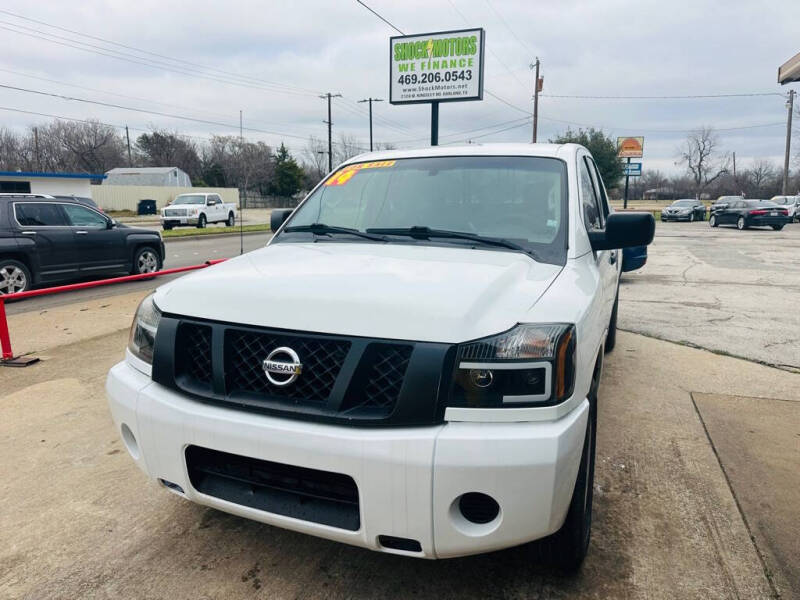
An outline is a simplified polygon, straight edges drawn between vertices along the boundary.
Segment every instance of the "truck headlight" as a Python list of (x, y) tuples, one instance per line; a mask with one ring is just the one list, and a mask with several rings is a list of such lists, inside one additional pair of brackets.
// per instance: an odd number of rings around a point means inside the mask
[(457, 353), (449, 405), (462, 407), (491, 408), (550, 405), (562, 402), (570, 397), (574, 389), (576, 365), (576, 334), (574, 324), (520, 324), (508, 331), (492, 336), (460, 344)]
[(153, 300), (153, 293), (144, 298), (138, 307), (134, 317), (130, 332), (128, 347), (129, 351), (135, 356), (145, 362), (152, 365), (153, 359), (153, 352), (156, 333), (161, 317), (161, 313), (156, 306)]

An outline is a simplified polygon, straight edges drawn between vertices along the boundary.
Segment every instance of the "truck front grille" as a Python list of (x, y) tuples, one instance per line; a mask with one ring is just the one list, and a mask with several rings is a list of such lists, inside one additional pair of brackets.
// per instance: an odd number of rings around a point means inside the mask
[(173, 208), (175, 209), (166, 208), (164, 211), (164, 216), (169, 217), (183, 217), (187, 216), (187, 209), (181, 209)]
[[(282, 335), (229, 329), (226, 333), (225, 347), (226, 375), (227, 390), (232, 393), (241, 392), (249, 392), (316, 403), (323, 403), (327, 400), (335, 383), (351, 344), (347, 341)], [(280, 347), (290, 347), (297, 353), (303, 366), (303, 372), (294, 383), (286, 386), (276, 386), (269, 382), (261, 365), (271, 351)]]
[[(209, 322), (201, 322), (164, 316), (154, 355), (153, 380), (213, 402), (244, 409), (284, 413), (291, 417), (346, 421), (355, 424), (406, 422), (431, 422), (435, 419), (439, 389), (447, 345), (345, 337), (311, 333), (263, 329)], [(303, 370), (292, 383), (282, 386), (269, 382), (262, 363), (274, 349), (287, 347), (297, 352)], [(398, 405), (405, 394), (409, 409), (398, 411)], [(415, 352), (420, 354), (413, 370)]]
[(201, 493), (255, 509), (357, 532), (360, 526), (359, 499), (356, 483), (351, 477), (343, 474), (257, 459), (195, 446), (187, 446), (185, 453), (187, 468), (192, 486)]

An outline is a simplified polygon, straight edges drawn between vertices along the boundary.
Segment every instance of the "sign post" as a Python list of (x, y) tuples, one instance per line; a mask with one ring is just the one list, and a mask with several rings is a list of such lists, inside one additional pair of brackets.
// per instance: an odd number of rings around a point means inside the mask
[(389, 100), (391, 104), (408, 104), (431, 103), (431, 146), (438, 146), (439, 103), (445, 102), (483, 100), (483, 73), (485, 33), (482, 28), (390, 37), (390, 93)]
[[(617, 137), (618, 158), (626, 158), (625, 173), (625, 180), (624, 201), (623, 208), (627, 209), (628, 199), (629, 179), (631, 175), (631, 158), (641, 158), (643, 155), (643, 148), (644, 138), (640, 136), (636, 137)], [(639, 166), (641, 169), (641, 162)]]

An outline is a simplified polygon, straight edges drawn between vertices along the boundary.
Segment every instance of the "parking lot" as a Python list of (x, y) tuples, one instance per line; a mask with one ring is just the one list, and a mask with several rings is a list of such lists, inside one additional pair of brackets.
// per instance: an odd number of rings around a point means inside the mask
[[(9, 320), (16, 351), (36, 351), (44, 360), (32, 368), (1, 371), (0, 476), (7, 483), (0, 490), (0, 529), (6, 542), (0, 548), (0, 598), (373, 598), (386, 597), (463, 598), (788, 598), (800, 596), (798, 503), (800, 499), (800, 373), (800, 321), (794, 300), (800, 287), (800, 270), (794, 258), (800, 247), (800, 224), (781, 231), (710, 229), (706, 223), (659, 224), (646, 267), (624, 276), (620, 294), (620, 333), (616, 350), (608, 356), (600, 394), (593, 534), (589, 556), (577, 577), (562, 577), (541, 566), (525, 547), (477, 557), (431, 562), (374, 553), (259, 524), (185, 502), (148, 481), (128, 458), (109, 417), (103, 386), (107, 370), (122, 357), (131, 312), (150, 285), (114, 286), (99, 296), (89, 294), (46, 306), (15, 304)], [(168, 244), (197, 244), (190, 250), (202, 261), (218, 242), (212, 239)]]

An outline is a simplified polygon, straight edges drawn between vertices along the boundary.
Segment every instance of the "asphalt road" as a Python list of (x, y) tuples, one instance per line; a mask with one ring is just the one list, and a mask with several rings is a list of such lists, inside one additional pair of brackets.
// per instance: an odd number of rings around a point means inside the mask
[[(195, 238), (182, 238), (165, 241), (166, 255), (164, 268), (174, 268), (199, 264), (208, 260), (233, 257), (240, 254), (240, 236), (228, 234), (221, 236), (199, 236)], [(7, 314), (11, 315), (31, 311), (37, 311), (80, 301), (84, 302), (96, 299), (109, 297), (136, 291), (144, 291), (154, 289), (166, 282), (182, 275), (177, 274), (163, 276), (150, 280), (122, 283), (34, 298), (10, 303), (6, 308)], [(248, 252), (264, 246), (271, 237), (271, 233), (247, 234), (243, 236), (244, 251)]]

